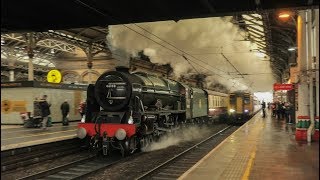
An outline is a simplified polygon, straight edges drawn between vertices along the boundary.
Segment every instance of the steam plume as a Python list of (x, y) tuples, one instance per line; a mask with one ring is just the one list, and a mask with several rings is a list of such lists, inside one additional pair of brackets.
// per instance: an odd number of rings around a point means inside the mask
[[(170, 63), (174, 70), (174, 74), (177, 78), (191, 70), (192, 74), (196, 72), (189, 63), (191, 63), (199, 72), (210, 75), (206, 80), (208, 84), (218, 83), (229, 89), (233, 89), (242, 90), (246, 89), (251, 85), (254, 91), (265, 91), (269, 90), (274, 81), (268, 61), (264, 61), (255, 55), (255, 52), (251, 52), (252, 49), (257, 49), (257, 46), (248, 41), (243, 41), (243, 32), (235, 25), (230, 22), (231, 17), (225, 17), (223, 18), (211, 18), (182, 20), (177, 23), (172, 21), (167, 21), (147, 23), (131, 24), (126, 25), (132, 29), (131, 30), (121, 25), (110, 26), (109, 31), (108, 40), (112, 49), (120, 49), (125, 51), (126, 53), (135, 55), (139, 51), (143, 50), (146, 55), (148, 55), (153, 63), (164, 64)], [(222, 52), (234, 66), (242, 73), (250, 74), (243, 78), (221, 55)], [(177, 49), (162, 41), (147, 32), (150, 32), (173, 45), (177, 47)], [(182, 56), (183, 54), (189, 61), (188, 63)], [(178, 49), (182, 50), (188, 53), (180, 52)], [(255, 75), (260, 73), (266, 73), (263, 75)], [(144, 37), (133, 31), (141, 33)], [(148, 39), (149, 38), (157, 42), (156, 43)], [(161, 47), (162, 45), (168, 48)]]
[(197, 139), (203, 137), (209, 133), (209, 132), (208, 128), (204, 127), (203, 128), (196, 126), (193, 126), (179, 130), (177, 133), (169, 133), (160, 138), (160, 140), (156, 142), (154, 142), (147, 148), (143, 150), (146, 151), (152, 151), (166, 148), (170, 146), (177, 145), (180, 143), (189, 141)]

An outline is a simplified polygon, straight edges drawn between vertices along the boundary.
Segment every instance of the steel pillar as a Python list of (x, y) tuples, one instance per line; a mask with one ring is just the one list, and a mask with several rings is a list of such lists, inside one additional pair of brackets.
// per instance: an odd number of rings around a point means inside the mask
[(9, 82), (13, 82), (15, 80), (14, 75), (14, 68), (12, 69), (9, 67), (10, 68), (9, 73)]
[(306, 16), (304, 11), (300, 11), (299, 14), (297, 24), (297, 38), (298, 62), (297, 60), (300, 73), (299, 71), (298, 93), (298, 111), (295, 113), (297, 114), (296, 119), (296, 124), (298, 121), (298, 117), (301, 116), (309, 116), (309, 101), (308, 94), (309, 96), (308, 89), (308, 79), (306, 71), (307, 69), (306, 50), (305, 52), (306, 46), (306, 41), (305, 37), (306, 31), (305, 20)]
[(92, 73), (93, 61), (92, 63), (93, 59), (92, 46), (91, 44), (85, 51), (85, 52), (87, 56), (87, 62), (88, 72), (87, 70), (88, 74), (88, 84), (91, 84), (92, 82)]
[(309, 109), (310, 121), (310, 125), (307, 132), (307, 141), (310, 142), (311, 142), (311, 136), (314, 132), (314, 124), (315, 119), (314, 112), (314, 103), (313, 82), (313, 78), (312, 65), (313, 60), (312, 59), (312, 54), (313, 42), (311, 38), (312, 38), (312, 17), (311, 10), (305, 10), (305, 36), (306, 44), (305, 48), (307, 65), (307, 71), (309, 86), (308, 85), (309, 95)]
[(26, 37), (27, 41), (27, 53), (29, 58), (28, 69), (28, 79), (29, 81), (33, 81), (34, 79), (34, 68), (33, 64), (34, 50), (33, 52), (36, 43), (34, 35), (34, 33), (27, 33)]
[(313, 33), (314, 31), (314, 37), (311, 38), (315, 41), (314, 44), (314, 51), (315, 61), (316, 67), (315, 65), (316, 71), (315, 76), (316, 82), (315, 80), (316, 86), (316, 93), (315, 91), (316, 97), (315, 106), (316, 112), (316, 116), (319, 117), (319, 108), (320, 110), (319, 101), (319, 9), (315, 9), (315, 15), (314, 28)]
[(14, 49), (12, 46), (9, 51), (8, 61), (9, 75), (9, 81), (12, 82), (15, 80), (14, 75), (15, 64), (16, 58), (13, 54), (14, 54)]

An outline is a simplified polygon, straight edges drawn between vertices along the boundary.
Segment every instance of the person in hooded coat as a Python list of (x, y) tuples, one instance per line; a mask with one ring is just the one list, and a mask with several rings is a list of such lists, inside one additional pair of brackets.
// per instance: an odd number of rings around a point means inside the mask
[(61, 105), (60, 110), (61, 108), (62, 118), (62, 123), (64, 126), (68, 125), (68, 115), (70, 110), (70, 106), (68, 102), (67, 101), (66, 99)]

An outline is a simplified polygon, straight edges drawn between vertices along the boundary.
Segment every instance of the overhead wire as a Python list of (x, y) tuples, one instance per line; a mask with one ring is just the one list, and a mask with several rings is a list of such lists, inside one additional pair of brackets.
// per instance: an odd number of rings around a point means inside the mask
[[(178, 50), (185, 54), (186, 54), (195, 59), (205, 64), (207, 64), (207, 62), (205, 62), (202, 60), (188, 53), (183, 50), (182, 50), (176, 46), (169, 42), (161, 38), (153, 33), (142, 27), (134, 23), (134, 25), (145, 31), (150, 34), (164, 42), (168, 44), (172, 47), (173, 47)], [(222, 72), (226, 73), (226, 72), (222, 70), (217, 68), (210, 65), (209, 66)]]
[[(161, 44), (154, 40), (135, 30), (127, 25), (123, 24), (121, 25), (140, 35), (144, 37), (157, 44), (166, 49), (171, 51), (172, 52), (181, 56), (184, 54), (179, 54), (179, 53), (169, 48), (168, 48), (162, 44)], [(103, 16), (112, 18), (115, 21), (119, 22), (120, 21), (115, 18), (109, 15), (104, 14), (106, 13), (101, 12), (97, 9), (92, 7), (89, 5), (85, 3), (80, 0), (74, 0), (89, 8)], [(197, 70), (196, 70), (194, 66), (192, 66), (197, 73), (199, 71)], [(193, 60), (192, 62), (194, 63), (200, 66), (200, 65), (196, 63)], [(185, 58), (184, 59), (188, 61), (190, 60), (186, 58)], [(190, 62), (189, 63), (190, 65)]]
[[(214, 73), (213, 75), (216, 75), (222, 78), (229, 80), (228, 78), (223, 76), (220, 74), (218, 74), (210, 69), (206, 68), (208, 67), (203, 66), (200, 64), (185, 57), (184, 55), (185, 54), (186, 54), (203, 63), (206, 63), (201, 60), (200, 60), (194, 56), (189, 54), (182, 50), (181, 50), (167, 41), (163, 40), (159, 37), (150, 32), (148, 32), (162, 41), (165, 42), (181, 52), (184, 52), (184, 54), (183, 54), (181, 54), (173, 50), (158, 42), (152, 39), (137, 31), (127, 25), (123, 24), (120, 24), (123, 26), (140, 35), (153, 42), (170, 51), (181, 56), (191, 65), (190, 61), (205, 69)], [(80, 0), (74, 0), (76, 1), (84, 6), (88, 8), (105, 17), (108, 17), (117, 22), (121, 22), (120, 21), (113, 17), (104, 13), (97, 9), (93, 7), (92, 7), (86, 3), (85, 3)], [(192, 66), (195, 71), (198, 72), (200, 72), (193, 66)], [(217, 68), (214, 69), (217, 69), (227, 74), (228, 73)], [(208, 65), (207, 62), (206, 65)], [(242, 84), (241, 82), (240, 84)]]

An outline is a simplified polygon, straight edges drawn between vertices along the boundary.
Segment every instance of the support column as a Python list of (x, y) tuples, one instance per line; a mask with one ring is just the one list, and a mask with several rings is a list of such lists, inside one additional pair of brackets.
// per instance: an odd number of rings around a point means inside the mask
[(87, 64), (88, 70), (88, 84), (91, 84), (92, 82), (92, 66), (93, 66), (92, 62), (88, 62)]
[(309, 116), (309, 101), (308, 84), (307, 69), (306, 48), (306, 36), (305, 38), (306, 33), (305, 18), (306, 18), (305, 13), (305, 11), (299, 11), (299, 14), (297, 22), (297, 39), (298, 57), (298, 61), (297, 59), (299, 71), (298, 93), (298, 110), (296, 113), (296, 123), (298, 123), (299, 116)]
[(92, 82), (92, 72), (93, 62), (92, 64), (93, 56), (92, 51), (92, 47), (91, 45), (86, 49), (85, 53), (86, 51), (87, 59), (88, 75), (88, 84), (91, 84)]
[(14, 75), (15, 64), (16, 58), (13, 54), (14, 54), (14, 49), (12, 46), (10, 49), (9, 55), (8, 59), (9, 58), (8, 66), (9, 70), (9, 82), (13, 82), (15, 80)]
[(27, 53), (29, 58), (28, 69), (28, 81), (33, 81), (34, 79), (34, 69), (33, 62), (34, 52), (33, 50), (35, 46), (35, 38), (33, 33), (27, 33)]
[(306, 34), (305, 32), (306, 44), (305, 51), (306, 51), (307, 71), (309, 86), (309, 107), (310, 121), (310, 125), (307, 132), (307, 141), (310, 142), (311, 142), (311, 136), (314, 132), (314, 128), (315, 122), (314, 123), (315, 118), (314, 113), (314, 95), (313, 86), (314, 86), (313, 82), (313, 78), (312, 65), (313, 61), (312, 57), (313, 53), (313, 48), (312, 29), (312, 17), (311, 10), (305, 10), (305, 18)]
[(29, 56), (28, 71), (28, 81), (33, 81), (34, 79), (34, 69), (33, 62), (33, 58)]
[(13, 82), (15, 80), (14, 77), (14, 67), (9, 67), (10, 71), (9, 69), (9, 82)]
[(319, 9), (315, 9), (315, 23), (314, 36), (316, 37), (313, 37), (315, 41), (315, 45), (314, 50), (315, 50), (314, 55), (315, 55), (316, 71), (316, 76), (315, 74), (316, 82), (316, 108), (315, 106), (316, 112), (316, 116), (319, 117), (319, 107), (320, 109), (319, 102), (319, 68)]

